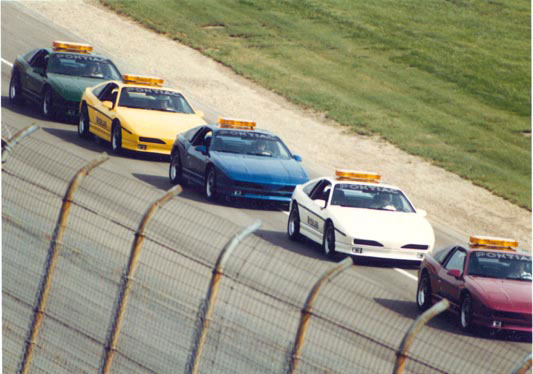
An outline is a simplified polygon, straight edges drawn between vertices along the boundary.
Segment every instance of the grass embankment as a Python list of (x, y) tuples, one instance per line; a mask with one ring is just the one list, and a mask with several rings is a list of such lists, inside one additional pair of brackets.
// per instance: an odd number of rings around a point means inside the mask
[(383, 0), (379, 1), (355, 0), (261, 0), (181, 0), (99, 0), (120, 13), (127, 14), (148, 27), (195, 48), (298, 104), (324, 112), (331, 118), (361, 134), (378, 134), (407, 152), (421, 156), (531, 211), (531, 51), (530, 2), (526, 0), (489, 1), (485, 0)]

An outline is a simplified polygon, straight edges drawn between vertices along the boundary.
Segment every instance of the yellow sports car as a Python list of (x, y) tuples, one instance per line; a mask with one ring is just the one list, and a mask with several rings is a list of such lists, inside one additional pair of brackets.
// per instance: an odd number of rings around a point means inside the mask
[(174, 141), (178, 134), (197, 126), (204, 125), (203, 112), (195, 111), (179, 91), (164, 87), (164, 80), (159, 78), (123, 74), (123, 81), (108, 81), (93, 87), (86, 88), (82, 96), (80, 104), (80, 115), (78, 125), (78, 133), (81, 138), (88, 138), (92, 134), (111, 143), (111, 148), (114, 153), (118, 153), (123, 149), (169, 155)]

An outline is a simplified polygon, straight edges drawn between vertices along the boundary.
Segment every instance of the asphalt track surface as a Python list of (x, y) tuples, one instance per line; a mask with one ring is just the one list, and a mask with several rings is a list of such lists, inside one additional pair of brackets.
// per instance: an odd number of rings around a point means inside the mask
[[(41, 127), (37, 136), (87, 160), (91, 160), (104, 151), (109, 152), (109, 146), (104, 143), (93, 143), (80, 139), (76, 132), (76, 126), (71, 123), (44, 121), (35, 105), (27, 105), (20, 107), (12, 107), (8, 100), (8, 92), (11, 64), (17, 56), (34, 48), (50, 45), (52, 40), (81, 40), (77, 36), (39, 16), (31, 13), (27, 8), (16, 3), (2, 2), (1, 6), (2, 110), (2, 121), (21, 129), (33, 123)], [(292, 243), (286, 237), (287, 213), (279, 210), (260, 206), (225, 204), (207, 202), (200, 191), (188, 188), (177, 199), (185, 199), (192, 204), (243, 227), (247, 226), (259, 218), (262, 222), (260, 237), (286, 250), (316, 261), (329, 261), (320, 254), (317, 247), (309, 243)], [(365, 261), (356, 265), (358, 274), (372, 283), (384, 285), (392, 294), (398, 295), (402, 299), (413, 300), (412, 304), (400, 304), (397, 312), (415, 317), (416, 267), (405, 263), (374, 261)], [(113, 156), (103, 167), (108, 170), (128, 178), (139, 180), (162, 191), (168, 190), (171, 186), (168, 180), (168, 161), (150, 157), (127, 155)], [(504, 352), (508, 350), (513, 351), (528, 352), (532, 348), (526, 343), (477, 337), (463, 337), (455, 326), (451, 326), (446, 317), (438, 317), (434, 324), (436, 328), (462, 338), (471, 339), (473, 345), (481, 345), (488, 351)], [(472, 233), (459, 233), (450, 231), (444, 224), (436, 222), (432, 221), (436, 236), (436, 248), (462, 242)], [(218, 114), (216, 109), (203, 106), (200, 98), (189, 97), (195, 106), (206, 113), (208, 121), (214, 121)], [(127, 72), (127, 56), (115, 56), (109, 50), (108, 53), (123, 70)], [(303, 161), (312, 178), (321, 175), (319, 170)]]

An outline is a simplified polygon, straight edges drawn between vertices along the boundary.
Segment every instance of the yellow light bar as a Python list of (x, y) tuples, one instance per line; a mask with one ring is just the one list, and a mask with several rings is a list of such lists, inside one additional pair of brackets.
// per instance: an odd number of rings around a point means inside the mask
[(476, 236), (470, 236), (470, 246), (475, 247), (489, 248), (496, 249), (514, 249), (518, 247), (518, 241), (511, 239), (474, 235)]
[(381, 177), (379, 174), (371, 172), (365, 172), (357, 171), (342, 169), (336, 169), (336, 180), (361, 181), (368, 182), (379, 183)]
[(56, 51), (67, 51), (81, 53), (88, 53), (92, 52), (93, 48), (91, 45), (85, 44), (68, 42), (58, 41), (54, 41), (53, 44), (53, 50)]
[(138, 84), (152, 86), (162, 87), (164, 83), (164, 79), (156, 77), (142, 76), (135, 75), (131, 74), (123, 74), (122, 78), (124, 83), (131, 84)]
[(253, 130), (256, 126), (256, 122), (252, 121), (243, 120), (237, 119), (224, 118), (220, 117), (218, 120), (219, 127), (222, 128), (229, 128), (240, 129)]

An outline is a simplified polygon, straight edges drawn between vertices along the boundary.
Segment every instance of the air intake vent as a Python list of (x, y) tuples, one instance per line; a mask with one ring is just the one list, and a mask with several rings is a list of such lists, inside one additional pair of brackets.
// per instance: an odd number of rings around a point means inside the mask
[(380, 243), (376, 241), (359, 239), (354, 239), (354, 244), (364, 245), (369, 246), (383, 247), (383, 244)]
[(430, 247), (427, 245), (409, 244), (401, 247), (401, 248), (408, 249), (425, 250), (426, 250)]
[(144, 142), (151, 143), (162, 144), (166, 144), (165, 142), (159, 139), (155, 138), (139, 137), (139, 141)]

